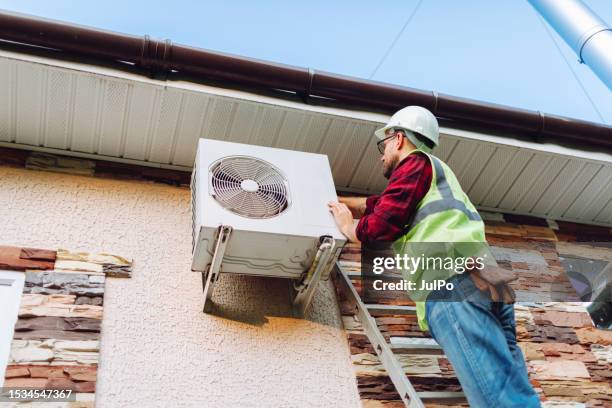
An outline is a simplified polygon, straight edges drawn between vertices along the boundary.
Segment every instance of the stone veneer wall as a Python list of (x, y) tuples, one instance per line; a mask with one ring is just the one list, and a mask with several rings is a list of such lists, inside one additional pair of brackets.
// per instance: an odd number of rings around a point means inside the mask
[[(75, 253), (60, 249), (56, 251), (2, 246), (0, 250), (0, 269), (18, 270), (26, 273), (24, 287), (3, 387), (20, 387), (53, 390), (73, 390), (78, 401), (52, 404), (54, 407), (93, 408), (99, 356), (99, 343), (104, 300), (104, 286), (107, 277), (130, 278), (132, 262), (124, 258), (108, 254)], [(18, 403), (18, 407), (30, 405), (30, 403)]]
[[(543, 406), (559, 408), (612, 407), (612, 331), (596, 329), (583, 304), (578, 302), (559, 302), (537, 303), (528, 301), (515, 304), (518, 343), (524, 353), (528, 368), (530, 381), (543, 402)], [(569, 289), (564, 267), (559, 260), (559, 255), (571, 255), (612, 262), (611, 249), (590, 245), (589, 241), (612, 242), (612, 229), (563, 222), (549, 223), (545, 220), (513, 215), (490, 214), (487, 223), (487, 238), (499, 263), (503, 266), (520, 272), (520, 279), (512, 284), (519, 299), (540, 290), (550, 292), (552, 283), (556, 292)], [(351, 357), (363, 406), (367, 408), (396, 408), (404, 407), (384, 368), (378, 359), (351, 307), (339, 293), (343, 321), (351, 351)], [(460, 391), (461, 387), (449, 361), (442, 355), (402, 355), (399, 360), (417, 391)], [(415, 316), (374, 316), (382, 333), (389, 343), (409, 343), (426, 344), (433, 341), (428, 332), (420, 332)], [(344, 248), (340, 263), (346, 271), (360, 271), (360, 246), (350, 245)], [(380, 293), (379, 304), (413, 305), (404, 293), (386, 291)], [(360, 280), (353, 277), (353, 285), (360, 290)], [(427, 403), (427, 407), (448, 406)]]

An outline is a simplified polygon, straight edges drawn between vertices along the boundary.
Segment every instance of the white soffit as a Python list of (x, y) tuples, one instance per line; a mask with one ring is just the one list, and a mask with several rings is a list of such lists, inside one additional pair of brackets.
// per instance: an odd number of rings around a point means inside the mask
[[(159, 81), (107, 68), (0, 51), (0, 146), (30, 149), (155, 166), (189, 170), (194, 161), (197, 139), (201, 137), (327, 154), (338, 190), (365, 193), (381, 192), (385, 185), (372, 133), (388, 116), (376, 113), (311, 105), (239, 91), (180, 81)], [(456, 173), (473, 202), (481, 209), (587, 223), (612, 226), (612, 154), (595, 153), (548, 144), (543, 144), (443, 127), (441, 145), (434, 153), (447, 162)]]

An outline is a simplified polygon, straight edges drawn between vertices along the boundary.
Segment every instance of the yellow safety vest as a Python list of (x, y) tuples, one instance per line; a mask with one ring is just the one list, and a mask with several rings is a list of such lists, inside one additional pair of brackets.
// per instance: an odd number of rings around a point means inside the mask
[[(454, 173), (446, 164), (436, 157), (419, 150), (414, 150), (408, 154), (423, 154), (428, 158), (432, 166), (432, 181), (427, 193), (417, 205), (415, 214), (407, 227), (409, 231), (393, 243), (393, 248), (397, 254), (410, 256), (441, 257), (473, 256), (485, 254), (485, 264), (496, 264), (486, 245), (484, 224), (476, 209), (462, 189)], [(419, 290), (422, 281), (445, 280), (456, 274), (448, 270), (430, 270), (420, 268), (411, 272), (403, 271), (404, 279), (412, 281), (417, 289), (408, 291), (410, 296), (415, 302), (418, 321), (421, 331), (429, 330), (425, 317), (425, 301), (431, 290)]]

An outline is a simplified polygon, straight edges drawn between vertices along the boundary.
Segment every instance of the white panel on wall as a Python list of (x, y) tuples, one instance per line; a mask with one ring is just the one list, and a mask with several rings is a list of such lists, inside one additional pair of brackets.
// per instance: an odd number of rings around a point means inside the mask
[(210, 99), (194, 93), (185, 93), (184, 98), (182, 118), (177, 131), (172, 164), (187, 166), (193, 166), (195, 158), (196, 149), (193, 147), (197, 145), (197, 139), (205, 136), (200, 133), (202, 128), (205, 116), (207, 104), (209, 103)]
[(127, 111), (128, 85), (127, 81), (107, 80), (104, 87), (104, 95), (101, 114), (100, 131), (97, 136), (98, 142), (97, 152), (102, 155), (119, 156), (123, 154), (121, 149), (125, 135), (125, 118)]
[(440, 137), (439, 144), (432, 152), (433, 155), (439, 158), (443, 161), (447, 161), (449, 156), (458, 144), (463, 139), (453, 138), (449, 136), (441, 134)]
[(74, 89), (74, 77), (68, 73), (60, 70), (50, 70), (47, 82), (47, 95), (45, 119), (45, 123), (43, 128), (44, 138), (44, 143), (46, 147), (65, 149), (69, 146), (69, 130), (72, 106), (72, 93)]
[(489, 191), (482, 203), (483, 206), (490, 207), (497, 207), (503, 199), (504, 197), (516, 182), (526, 182), (520, 179), (520, 175), (525, 167), (534, 156), (533, 152), (522, 150), (518, 150), (514, 155), (499, 177)]
[(101, 92), (102, 80), (92, 75), (76, 75), (76, 84), (73, 113), (71, 142), (72, 150), (82, 152), (93, 153), (94, 149), (94, 142), (98, 120), (99, 106)]
[(362, 157), (354, 171), (349, 188), (351, 188), (366, 192), (382, 191), (388, 182), (382, 175), (382, 165), (380, 161), (381, 156), (377, 149), (375, 140), (368, 143), (366, 143)]
[(611, 198), (612, 196), (612, 179), (607, 184), (603, 184), (603, 187), (599, 193), (595, 194), (592, 201), (588, 206), (583, 216), (584, 219), (592, 221), (598, 220)]
[[(380, 164), (380, 156), (375, 145), (377, 140), (374, 135), (374, 131), (380, 126), (366, 123), (362, 123), (358, 130), (359, 133), (354, 136), (359, 137), (364, 141), (363, 146), (359, 148), (359, 152), (356, 151), (348, 155), (348, 159), (347, 166), (351, 166), (349, 170), (350, 174), (345, 186), (342, 187), (354, 188), (355, 181), (358, 170), (364, 161), (370, 164), (371, 174), (373, 171), (376, 180), (373, 182), (386, 187), (386, 180), (382, 175), (382, 167)], [(368, 183), (372, 182), (372, 173), (369, 178)]]
[(593, 221), (600, 223), (612, 224), (612, 198), (607, 201), (609, 202), (603, 207), (603, 208), (599, 214), (595, 217)]
[(586, 162), (582, 169), (570, 179), (566, 179), (567, 186), (557, 200), (556, 199), (548, 214), (552, 218), (556, 218), (561, 217), (581, 193), (596, 174), (600, 166), (595, 164)]
[[(338, 143), (338, 147), (334, 152), (330, 152), (329, 155), (335, 182), (338, 187), (348, 187), (352, 178), (356, 168), (361, 161), (368, 144), (374, 143), (374, 139), (371, 130), (373, 126), (357, 121), (350, 121), (349, 125), (344, 133), (342, 141)], [(333, 140), (329, 136), (327, 140)]]
[(297, 150), (315, 153), (319, 152), (320, 148), (328, 129), (332, 123), (332, 119), (326, 115), (313, 115), (305, 122), (296, 145)]
[(17, 71), (16, 80), (16, 92), (15, 96), (16, 102), (16, 142), (24, 144), (37, 146), (43, 142), (40, 137), (41, 129), (41, 122), (44, 106), (44, 88), (45, 78), (48, 71), (38, 66), (29, 64), (20, 64)]
[(123, 150), (123, 157), (131, 159), (141, 160), (145, 160), (146, 149), (149, 136), (155, 123), (154, 116), (154, 109), (157, 93), (159, 88), (147, 86), (140, 84), (134, 84), (130, 87), (129, 96), (130, 100), (126, 116), (125, 135)]
[(538, 179), (552, 160), (552, 156), (538, 153), (534, 155), (527, 165), (522, 170), (519, 176), (513, 181), (511, 186), (499, 204), (500, 209), (514, 210), (520, 202), (527, 194), (535, 192), (534, 187)]
[(532, 152), (519, 149), (505, 167), (491, 188), (483, 201), (482, 205), (488, 207), (497, 207), (513, 183), (520, 175), (523, 169), (534, 156)]
[(275, 107), (269, 106), (264, 106), (262, 111), (256, 121), (252, 132), (249, 133), (249, 138), (247, 143), (250, 144), (264, 146), (275, 146), (278, 135), (286, 114), (286, 110)]
[(332, 120), (331, 124), (325, 135), (317, 153), (324, 154), (328, 156), (332, 170), (334, 181), (337, 186), (343, 186), (344, 176), (343, 178), (338, 170), (340, 166), (338, 162), (346, 151), (348, 146), (354, 141), (349, 140), (354, 125), (348, 120), (336, 118)]
[(551, 157), (543, 169), (534, 174), (527, 173), (525, 176), (533, 177), (534, 181), (525, 192), (525, 193), (519, 201), (514, 207), (515, 210), (525, 213), (530, 212), (540, 197), (546, 190), (551, 183), (558, 177), (559, 173), (568, 162), (567, 158), (559, 157)]
[(495, 146), (489, 143), (480, 143), (474, 152), (472, 157), (465, 159), (466, 163), (461, 170), (461, 185), (464, 191), (469, 194), (469, 193), (480, 177), (484, 168), (492, 158), (495, 151)]
[(546, 215), (568, 187), (571, 180), (573, 180), (577, 173), (584, 165), (584, 163), (576, 161), (570, 161), (561, 171), (558, 175), (546, 189), (534, 207), (532, 211), (538, 214)]
[(612, 183), (612, 167), (603, 165), (601, 165), (597, 173), (582, 193), (567, 210), (564, 215), (566, 217), (575, 219), (582, 218), (593, 220), (602, 207), (596, 207), (598, 198), (604, 195), (610, 183)]
[[(233, 121), (229, 133), (228, 140), (232, 142), (241, 143), (248, 143), (250, 134), (253, 132), (259, 116), (261, 116), (261, 112), (263, 111), (263, 107), (253, 103), (238, 103), (235, 112)], [(208, 137), (205, 133), (203, 137)]]
[(230, 127), (232, 112), (234, 108), (234, 103), (225, 98), (217, 97), (212, 100), (208, 107), (207, 113), (203, 127), (203, 134), (206, 139), (228, 140), (226, 136)]
[(499, 178), (507, 165), (517, 150), (513, 148), (497, 146), (491, 158), (481, 172), (479, 179), (468, 191), (468, 195), (473, 203), (476, 205), (481, 205), (481, 204), (492, 187), (497, 183)]
[(276, 147), (287, 149), (294, 149), (298, 142), (301, 132), (306, 120), (306, 115), (304, 112), (296, 110), (289, 110), (286, 115), (279, 131)]
[(14, 62), (4, 59), (0, 59), (0, 88), (2, 91), (0, 94), (0, 141), (4, 141), (8, 142), (13, 140), (14, 134), (14, 126), (13, 115), (15, 103), (14, 87), (16, 79), (15, 78), (16, 67)]
[(465, 177), (465, 169), (474, 158), (478, 149), (478, 143), (470, 140), (461, 140), (455, 148), (450, 156), (446, 161), (446, 162), (457, 177), (464, 190), (466, 187), (467, 181)]
[(172, 156), (178, 124), (180, 119), (183, 97), (183, 93), (175, 90), (166, 89), (163, 93), (158, 117), (156, 119), (156, 126), (153, 135), (152, 143), (149, 156), (150, 161), (161, 163), (169, 163)]

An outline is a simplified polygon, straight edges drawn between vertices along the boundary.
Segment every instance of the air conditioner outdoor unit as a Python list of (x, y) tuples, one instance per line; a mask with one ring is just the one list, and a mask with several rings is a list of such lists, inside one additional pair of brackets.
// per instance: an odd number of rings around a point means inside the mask
[(192, 270), (202, 273), (205, 300), (204, 311), (211, 312), (214, 285), (220, 273), (229, 273), (294, 279), (294, 306), (297, 313), (303, 313), (310, 303), (318, 281), (327, 279), (340, 251), (346, 240), (336, 226), (326, 202), (337, 200), (328, 158), (324, 155), (205, 139), (200, 138), (191, 182), (193, 229), (193, 253)]

